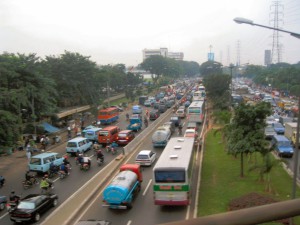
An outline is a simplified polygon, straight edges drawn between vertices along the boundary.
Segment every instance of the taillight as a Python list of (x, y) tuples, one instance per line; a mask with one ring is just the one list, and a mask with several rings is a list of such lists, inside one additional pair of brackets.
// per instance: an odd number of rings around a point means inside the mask
[(126, 140), (130, 139), (128, 138), (130, 137), (126, 137)]

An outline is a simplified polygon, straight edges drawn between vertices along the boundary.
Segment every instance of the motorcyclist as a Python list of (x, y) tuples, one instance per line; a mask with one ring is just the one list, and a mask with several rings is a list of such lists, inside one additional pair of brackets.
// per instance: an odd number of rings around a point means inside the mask
[(144, 123), (146, 128), (148, 125), (148, 119), (146, 118), (144, 118)]
[(62, 171), (66, 173), (67, 174), (69, 174), (68, 168), (65, 164), (61, 164), (60, 169), (60, 171)]
[(35, 180), (35, 176), (31, 174), (30, 175), (30, 171), (26, 171), (25, 175), (25, 179), (28, 184), (33, 184)]
[(104, 161), (104, 156), (100, 148), (97, 152), (97, 160), (100, 159), (102, 161)]
[(179, 123), (178, 127), (179, 135), (182, 135), (182, 128), (183, 128), (181, 123), (180, 125)]
[(14, 202), (18, 203), (20, 199), (20, 196), (15, 194), (15, 191), (11, 191), (9, 198), (10, 202)]
[(4, 177), (0, 175), (0, 187), (4, 186), (5, 180), (5, 178)]
[(66, 166), (70, 164), (69, 160), (68, 162), (68, 157), (69, 156), (65, 155), (63, 160), (63, 164)]
[(91, 161), (89, 157), (85, 156), (83, 158), (82, 167), (84, 163), (85, 164), (87, 164), (90, 168), (91, 166)]
[(79, 154), (77, 160), (79, 164), (82, 164), (83, 162), (83, 155), (81, 154)]
[(50, 185), (46, 179), (46, 177), (44, 176), (41, 181), (40, 183), (40, 187), (42, 190), (43, 191), (47, 191), (50, 186)]
[(53, 186), (53, 183), (49, 178), (47, 174), (45, 174), (44, 177), (46, 181), (47, 182), (48, 182), (50, 188), (54, 187)]

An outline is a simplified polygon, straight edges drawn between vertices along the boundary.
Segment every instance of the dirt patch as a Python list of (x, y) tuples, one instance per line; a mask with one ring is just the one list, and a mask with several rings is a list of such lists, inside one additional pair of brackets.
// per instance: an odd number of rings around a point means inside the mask
[[(251, 193), (235, 199), (233, 199), (229, 204), (229, 209), (230, 211), (248, 208), (258, 206), (274, 203), (278, 202), (270, 197), (266, 196), (256, 193)], [(282, 224), (287, 225), (289, 224), (289, 219), (281, 219), (283, 220), (275, 221)]]

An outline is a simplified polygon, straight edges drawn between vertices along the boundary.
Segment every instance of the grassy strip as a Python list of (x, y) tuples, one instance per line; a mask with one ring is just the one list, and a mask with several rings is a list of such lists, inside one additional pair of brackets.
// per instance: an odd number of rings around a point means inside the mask
[[(266, 192), (266, 182), (260, 182), (258, 172), (249, 172), (247, 168), (252, 167), (255, 161), (260, 162), (262, 157), (258, 154), (257, 154), (251, 158), (244, 157), (244, 177), (240, 178), (240, 157), (235, 158), (231, 155), (228, 155), (224, 149), (221, 136), (219, 133), (215, 136), (211, 130), (206, 137), (205, 150), (202, 168), (201, 185), (198, 202), (199, 200), (198, 216), (203, 216), (221, 213), (228, 211), (228, 207), (231, 200), (249, 193), (255, 192), (261, 194), (269, 196), (278, 201), (289, 200), (292, 189), (292, 179), (280, 165), (275, 166), (272, 170), (270, 175), (271, 183), (271, 192)], [(300, 224), (300, 217), (295, 217), (295, 224)], [(298, 187), (296, 196), (300, 196), (300, 190)], [(267, 223), (271, 225), (275, 223)]]

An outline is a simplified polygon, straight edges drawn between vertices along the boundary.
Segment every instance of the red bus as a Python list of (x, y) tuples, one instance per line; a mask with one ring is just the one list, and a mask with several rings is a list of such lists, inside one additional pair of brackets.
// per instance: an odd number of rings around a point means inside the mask
[(119, 118), (119, 113), (117, 108), (113, 107), (109, 107), (109, 108), (99, 110), (98, 113), (98, 121), (102, 122), (100, 123), (103, 124), (110, 124), (118, 120)]

